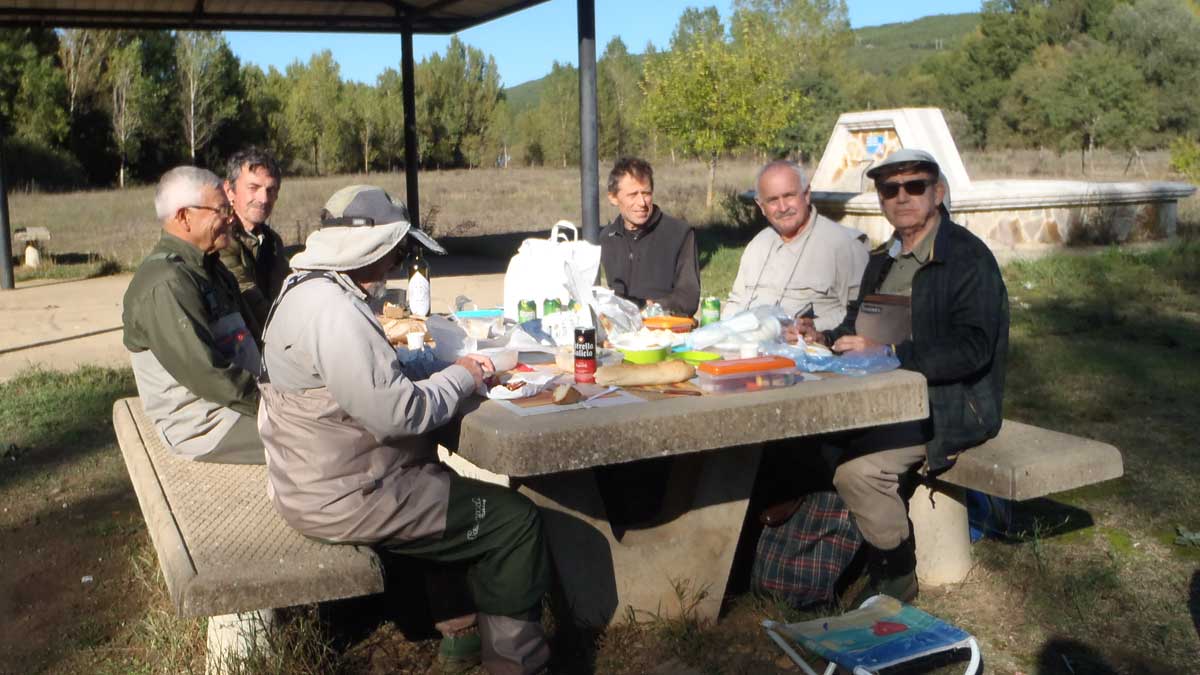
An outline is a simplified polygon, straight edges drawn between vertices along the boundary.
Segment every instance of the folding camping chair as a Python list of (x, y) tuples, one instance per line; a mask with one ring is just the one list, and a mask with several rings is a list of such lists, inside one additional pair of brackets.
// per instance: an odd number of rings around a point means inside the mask
[(840, 616), (787, 624), (764, 620), (763, 625), (768, 634), (807, 675), (817, 675), (784, 638), (785, 635), (829, 662), (824, 675), (832, 675), (838, 666), (852, 671), (854, 675), (872, 675), (885, 668), (942, 652), (968, 648), (972, 651), (965, 675), (976, 675), (981, 660), (978, 645), (974, 637), (962, 630), (924, 612), (885, 595), (877, 595), (868, 599), (857, 609)]

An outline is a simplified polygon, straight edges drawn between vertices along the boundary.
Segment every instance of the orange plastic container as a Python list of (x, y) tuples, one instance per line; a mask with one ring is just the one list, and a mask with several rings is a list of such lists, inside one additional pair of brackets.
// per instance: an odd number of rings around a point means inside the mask
[(725, 359), (700, 363), (697, 367), (699, 374), (699, 385), (702, 390), (709, 393), (722, 393), (752, 391), (793, 385), (803, 380), (803, 375), (796, 368), (793, 360), (777, 356), (765, 356), (745, 359)]
[(706, 373), (712, 376), (721, 376), (737, 374), (759, 373), (784, 368), (795, 368), (795, 362), (785, 357), (777, 356), (762, 356), (753, 358), (739, 359), (724, 359), (705, 362), (698, 365), (698, 370), (702, 373)]
[(689, 332), (695, 327), (695, 320), (689, 317), (684, 317), (660, 315), (661, 316), (649, 317), (643, 319), (643, 325), (653, 330), (670, 330), (677, 333), (684, 333)]

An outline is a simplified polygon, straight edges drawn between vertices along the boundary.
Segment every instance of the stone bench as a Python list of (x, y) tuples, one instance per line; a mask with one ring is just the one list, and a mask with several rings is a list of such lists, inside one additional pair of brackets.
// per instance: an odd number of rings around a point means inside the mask
[(1117, 448), (1106, 443), (1005, 420), (998, 437), (961, 454), (952, 468), (920, 486), (910, 501), (909, 512), (917, 548), (918, 576), (922, 584), (935, 585), (962, 582), (971, 568), (970, 543), (965, 491), (969, 489), (1014, 501), (1033, 499), (1120, 477), (1123, 473), (1122, 457)]
[(181, 616), (208, 617), (207, 673), (221, 672), (230, 660), (264, 644), (265, 629), (273, 623), (276, 608), (378, 593), (384, 590), (383, 569), (374, 551), (365, 547), (325, 545), (306, 538), (289, 527), (274, 510), (266, 495), (266, 466), (227, 465), (195, 462), (169, 455), (137, 397), (117, 400), (113, 409), (114, 429), (174, 606)]

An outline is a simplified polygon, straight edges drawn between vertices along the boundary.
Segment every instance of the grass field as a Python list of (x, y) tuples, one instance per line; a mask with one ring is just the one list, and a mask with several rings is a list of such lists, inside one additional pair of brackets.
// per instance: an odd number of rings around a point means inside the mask
[[(1013, 316), (1006, 417), (1111, 442), (1124, 452), (1125, 478), (1015, 506), (1015, 536), (975, 544), (976, 566), (963, 584), (922, 591), (918, 606), (961, 625), (980, 638), (989, 673), (1200, 673), (1200, 547), (1175, 542), (1180, 532), (1200, 532), (1200, 456), (1195, 446), (1200, 398), (1200, 242), (1187, 241), (1139, 250), (1108, 249), (1097, 255), (1063, 255), (1006, 266)], [(69, 375), (32, 371), (0, 385), (0, 540), (0, 672), (105, 673), (198, 673), (203, 671), (204, 623), (173, 616), (155, 557), (115, 443), (110, 421), (111, 400), (135, 393), (129, 371), (85, 368)], [(710, 673), (794, 672), (757, 626), (762, 618), (795, 620), (803, 615), (764, 599), (743, 595), (730, 598), (720, 624), (647, 618), (594, 636), (556, 634), (557, 673), (646, 673), (666, 663)], [(425, 672), (437, 647), (427, 630), (393, 621), (376, 600), (295, 609), (272, 661), (248, 665), (247, 673), (368, 673)], [(711, 265), (703, 272), (706, 288), (724, 284)], [(937, 668), (936, 673), (962, 672), (956, 665)]]

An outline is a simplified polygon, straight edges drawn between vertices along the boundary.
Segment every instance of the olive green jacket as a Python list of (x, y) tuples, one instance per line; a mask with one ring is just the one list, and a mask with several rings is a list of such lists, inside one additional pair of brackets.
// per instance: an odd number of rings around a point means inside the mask
[(258, 393), (255, 379), (261, 363), (256, 336), (261, 332), (240, 295), (236, 281), (215, 254), (205, 255), (192, 245), (166, 232), (137, 270), (125, 294), (123, 304), (124, 345), (130, 352), (135, 378), (144, 407), (170, 448), (180, 454), (198, 458), (217, 448), (239, 416), (256, 416)]
[[(272, 304), (279, 293), (290, 270), (281, 237), (267, 224), (260, 225), (258, 230), (263, 238), (247, 232), (239, 221), (234, 223), (230, 235), (231, 244), (220, 253), (221, 262), (232, 273), (249, 308), (259, 326), (264, 325)], [(256, 331), (255, 336), (261, 338), (261, 333)]]

